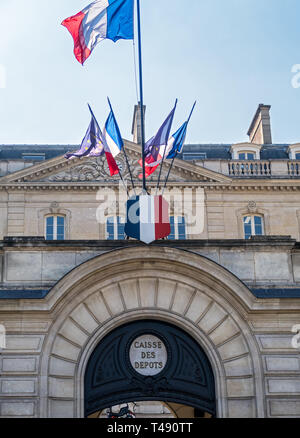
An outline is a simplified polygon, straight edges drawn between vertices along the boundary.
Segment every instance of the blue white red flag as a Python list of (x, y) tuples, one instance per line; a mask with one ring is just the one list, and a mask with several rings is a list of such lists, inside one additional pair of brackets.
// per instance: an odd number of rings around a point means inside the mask
[(74, 53), (77, 60), (83, 65), (97, 44), (105, 39), (109, 39), (115, 42), (121, 39), (127, 39), (129, 40), (134, 38), (134, 28), (133, 24), (134, 10), (134, 0), (96, 0), (77, 14), (64, 20), (61, 24), (66, 27), (72, 35), (74, 42)]
[(166, 159), (172, 159), (176, 157), (182, 150), (186, 137), (188, 125), (195, 107), (196, 101), (193, 106), (189, 117), (187, 121), (183, 123), (183, 124), (170, 138), (168, 142), (167, 146), (161, 146), (157, 161), (152, 160), (152, 162), (146, 162), (146, 175), (148, 176), (152, 174), (161, 163), (163, 159), (162, 157), (165, 156)]
[(70, 159), (76, 157), (97, 157), (101, 156), (105, 154), (110, 172), (111, 176), (117, 175), (119, 173), (119, 169), (112, 152), (108, 144), (107, 144), (105, 136), (103, 135), (100, 127), (89, 105), (92, 118), (89, 127), (79, 150), (75, 152), (66, 154), (64, 158)]
[(160, 147), (160, 146), (167, 145), (169, 138), (173, 121), (174, 116), (177, 104), (177, 99), (174, 107), (162, 125), (159, 129), (156, 135), (146, 143), (145, 148), (145, 153), (146, 157), (150, 155), (156, 160), (159, 153)]
[(169, 205), (162, 196), (156, 196), (142, 195), (129, 199), (127, 202), (127, 217), (125, 227), (125, 234), (129, 237), (139, 240), (147, 244), (149, 244), (156, 240), (157, 240), (170, 236), (171, 230), (169, 215)]
[(162, 162), (162, 158), (164, 154), (166, 158), (167, 159), (171, 159), (181, 152), (182, 149), (185, 141), (187, 131), (188, 123), (189, 122), (185, 122), (170, 138), (168, 142), (168, 145), (166, 146), (161, 147), (159, 155), (160, 158), (155, 162), (151, 163), (146, 163), (146, 167), (157, 167)]
[(115, 157), (122, 151), (122, 150), (124, 146), (124, 143), (116, 120), (113, 112), (111, 109), (111, 111), (106, 122), (105, 127), (103, 132), (103, 136), (114, 158)]
[[(105, 125), (105, 135), (102, 133), (98, 123), (89, 105), (90, 112), (91, 110), (92, 117), (97, 125), (100, 139), (94, 148), (91, 149), (87, 155), (89, 157), (97, 157), (101, 156), (105, 154), (107, 162), (110, 172), (111, 176), (118, 174), (120, 172), (117, 164), (115, 158), (121, 150), (117, 146), (115, 142), (119, 142), (119, 138), (116, 134), (117, 131), (121, 139), (121, 137), (118, 126), (115, 119), (112, 115), (112, 110), (109, 116)], [(109, 136), (110, 140), (110, 146), (107, 142), (107, 128), (111, 134), (113, 138)], [(113, 137), (115, 140), (114, 142)]]
[(181, 152), (186, 138), (188, 124), (187, 120), (173, 135), (170, 139), (168, 143), (167, 149), (166, 151), (167, 159), (171, 159)]
[[(174, 107), (158, 131), (156, 135), (149, 140), (145, 145), (145, 163), (146, 165), (145, 170), (146, 178), (150, 176), (156, 169), (164, 156), (159, 154), (163, 147), (164, 149), (168, 143), (169, 138), (174, 116), (177, 104), (177, 99)], [(142, 167), (143, 165), (142, 159), (140, 160), (139, 163)], [(138, 178), (142, 179), (144, 175), (140, 174)], [(153, 163), (155, 163), (158, 162), (154, 168)], [(153, 164), (152, 165), (148, 167), (149, 164)]]

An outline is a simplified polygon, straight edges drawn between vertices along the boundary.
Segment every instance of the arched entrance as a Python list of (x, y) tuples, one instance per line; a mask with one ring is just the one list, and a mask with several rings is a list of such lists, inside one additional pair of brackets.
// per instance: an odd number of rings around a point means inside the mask
[(144, 320), (130, 323), (117, 328), (110, 333), (97, 345), (88, 362), (85, 375), (85, 416), (89, 416), (94, 413), (110, 406), (133, 401), (159, 401), (181, 404), (215, 415), (215, 385), (213, 372), (209, 360), (200, 345), (189, 335), (175, 326), (164, 322), (151, 320)]
[[(124, 325), (139, 321), (151, 320), (173, 325), (192, 337), (203, 349), (213, 369), (216, 395), (216, 416), (223, 418), (230, 417), (256, 417), (265, 415), (263, 393), (263, 373), (259, 350), (252, 326), (248, 323), (249, 313), (259, 308), (252, 293), (239, 279), (218, 264), (197, 254), (172, 248), (136, 247), (107, 253), (90, 260), (77, 267), (58, 282), (43, 302), (43, 310), (48, 311), (52, 321), (41, 352), (41, 417), (85, 417), (85, 379), (88, 362), (99, 344), (111, 333)], [(32, 310), (30, 302), (25, 309)]]

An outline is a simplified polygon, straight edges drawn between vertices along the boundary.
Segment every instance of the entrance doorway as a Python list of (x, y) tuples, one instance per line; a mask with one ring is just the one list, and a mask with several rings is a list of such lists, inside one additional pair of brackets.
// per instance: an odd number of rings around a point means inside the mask
[[(192, 417), (215, 416), (216, 412), (214, 375), (209, 361), (204, 351), (198, 343), (187, 333), (175, 326), (161, 321), (141, 320), (121, 326), (110, 333), (99, 343), (90, 357), (85, 374), (85, 417), (96, 416), (101, 417), (106, 409), (120, 405), (134, 404), (140, 407), (150, 403), (156, 407), (158, 402), (166, 408), (165, 414), (170, 414), (176, 419), (188, 414)], [(185, 407), (185, 415), (180, 415), (180, 411), (184, 412)]]
[(149, 401), (143, 402), (135, 402), (123, 404), (107, 408), (101, 411), (98, 411), (90, 415), (89, 418), (98, 418), (102, 419), (113, 418), (141, 418), (145, 419), (149, 418), (152, 419), (156, 418), (165, 419), (186, 418), (184, 419), (205, 418), (212, 418), (212, 414), (207, 413), (189, 406), (181, 405), (183, 404)]

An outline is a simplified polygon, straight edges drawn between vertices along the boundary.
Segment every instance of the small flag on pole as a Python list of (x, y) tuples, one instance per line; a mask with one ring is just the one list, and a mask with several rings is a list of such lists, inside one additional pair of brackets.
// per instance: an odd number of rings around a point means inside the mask
[[(161, 164), (162, 160), (162, 156), (165, 154), (166, 159), (171, 159), (181, 152), (185, 140), (187, 129), (188, 124), (186, 121), (170, 138), (168, 142), (167, 146), (161, 146), (160, 151), (157, 161), (150, 163), (146, 163), (146, 168), (146, 172), (150, 172), (151, 168), (155, 167), (155, 169)], [(149, 171), (147, 168), (150, 168)]]
[(81, 145), (80, 149), (75, 152), (70, 152), (64, 155), (66, 159), (81, 157), (88, 156), (90, 152), (96, 148), (103, 148), (101, 131), (98, 125), (93, 117), (92, 117), (91, 121)]
[(183, 147), (185, 140), (187, 132), (188, 122), (184, 122), (184, 123), (173, 135), (170, 139), (168, 143), (167, 150), (167, 159), (173, 159), (175, 155), (180, 153)]
[[(146, 167), (145, 169), (146, 177), (150, 176), (156, 169), (159, 165), (163, 157), (163, 153), (161, 153), (164, 149), (168, 143), (170, 133), (177, 104), (177, 99), (174, 107), (158, 131), (157, 134), (148, 141), (145, 146), (145, 152), (146, 156), (145, 161)], [(148, 165), (155, 162), (160, 161), (154, 166), (148, 166)], [(142, 159), (138, 162), (142, 167)], [(140, 180), (143, 175), (139, 175)]]
[(90, 112), (92, 117), (90, 125), (84, 138), (80, 149), (73, 153), (67, 153), (64, 158), (70, 159), (76, 157), (97, 157), (101, 156), (105, 154), (110, 172), (111, 176), (119, 174), (119, 169), (112, 152), (106, 141), (105, 137), (102, 133), (99, 125), (89, 105)]
[[(160, 157), (157, 161), (150, 163), (146, 164), (146, 167), (153, 167), (157, 168), (162, 161), (161, 157), (165, 154), (166, 159), (172, 159), (176, 157), (181, 152), (186, 138), (187, 130), (190, 118), (185, 122), (183, 124), (170, 138), (168, 142), (167, 146), (162, 146), (160, 150), (159, 157)], [(194, 103), (193, 110), (195, 106)]]
[[(99, 143), (92, 149), (90, 151), (87, 156), (90, 157), (96, 157), (101, 156), (105, 154), (110, 172), (111, 176), (118, 175), (120, 171), (116, 162), (115, 158), (120, 152), (123, 146), (123, 143), (118, 126), (112, 111), (110, 113), (105, 125), (104, 133), (102, 133), (97, 121), (90, 107), (89, 106), (92, 116), (96, 123), (101, 136), (101, 144)], [(109, 145), (107, 140), (109, 140)]]
[(134, 0), (96, 0), (77, 14), (64, 20), (61, 24), (66, 27), (72, 35), (74, 42), (74, 53), (77, 60), (83, 65), (90, 55), (98, 43), (105, 39), (109, 39), (116, 42), (120, 39), (126, 39), (130, 40), (134, 38), (134, 28), (133, 24), (134, 10)]
[[(122, 150), (124, 146), (124, 143), (113, 111), (111, 107), (111, 110), (107, 120), (105, 126), (103, 133), (103, 137), (104, 137), (109, 148), (114, 158), (115, 157), (122, 151)], [(110, 105), (110, 100), (109, 103)]]

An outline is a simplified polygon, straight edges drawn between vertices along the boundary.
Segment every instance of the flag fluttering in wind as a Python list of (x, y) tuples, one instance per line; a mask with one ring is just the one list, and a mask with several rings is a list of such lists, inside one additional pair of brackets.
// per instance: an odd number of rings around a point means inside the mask
[(103, 148), (102, 138), (102, 134), (100, 129), (94, 117), (92, 117), (91, 121), (81, 145), (80, 149), (75, 152), (70, 152), (64, 155), (66, 159), (69, 159), (79, 157), (84, 157), (90, 155), (91, 151), (97, 148)]
[(97, 124), (99, 130), (101, 134), (101, 145), (99, 144), (94, 148), (90, 150), (87, 156), (92, 157), (97, 157), (101, 156), (105, 154), (110, 172), (111, 176), (121, 173), (115, 160), (115, 158), (121, 151), (123, 147), (123, 141), (121, 136), (120, 131), (113, 113), (111, 109), (111, 111), (106, 122), (104, 132), (102, 133), (100, 128), (90, 107), (91, 113)]
[(77, 60), (83, 65), (97, 44), (105, 39), (109, 39), (115, 42), (121, 39), (127, 39), (129, 40), (134, 38), (134, 27), (133, 23), (134, 17), (134, 0), (96, 0), (77, 14), (64, 20), (61, 24), (66, 27), (72, 35), (74, 42), (74, 53)]
[[(159, 154), (157, 161), (153, 161), (152, 163), (146, 163), (146, 174), (152, 174), (161, 163), (162, 163), (163, 159), (162, 157), (165, 156), (166, 159), (173, 159), (173, 161), (182, 150), (186, 137), (188, 125), (196, 104), (195, 102), (192, 109), (189, 117), (187, 121), (183, 123), (183, 124), (170, 138), (168, 142), (167, 146), (161, 146)], [(171, 169), (170, 167), (169, 173)]]
[(103, 132), (103, 136), (114, 158), (121, 152), (124, 147), (124, 143), (113, 111), (112, 108), (106, 122), (105, 127)]
[(155, 168), (161, 164), (163, 155), (165, 155), (165, 159), (171, 159), (181, 152), (186, 137), (188, 122), (185, 122), (170, 138), (168, 142), (167, 146), (163, 146), (160, 148), (159, 157), (157, 161), (150, 163), (146, 164), (146, 167), (152, 168), (155, 167)]
[[(165, 147), (167, 146), (173, 121), (174, 116), (177, 104), (177, 99), (174, 107), (158, 131), (157, 134), (148, 141), (145, 146), (145, 154), (146, 156), (145, 161), (146, 165), (145, 169), (146, 177), (150, 176), (156, 169), (159, 165), (163, 157), (163, 152)], [(138, 162), (142, 167), (142, 159)], [(148, 166), (153, 163), (158, 163), (153, 166)], [(140, 180), (143, 175), (139, 175)]]
[[(120, 138), (116, 135), (116, 131), (120, 135), (118, 126), (114, 117), (109, 116), (105, 126), (105, 135), (103, 134), (97, 121), (89, 105), (92, 118), (91, 122), (80, 149), (77, 152), (65, 154), (65, 158), (69, 159), (75, 157), (99, 157), (105, 154), (111, 176), (117, 175), (120, 172), (117, 164), (115, 158), (123, 147), (121, 145), (119, 149), (120, 142)], [(107, 140), (108, 136), (110, 139), (110, 145), (108, 145)], [(113, 144), (115, 141), (115, 148), (113, 148)]]
[(167, 153), (167, 159), (171, 159), (175, 157), (175, 155), (179, 154), (181, 151), (183, 147), (185, 141), (187, 130), (188, 124), (187, 120), (173, 135), (169, 140), (166, 153)]

